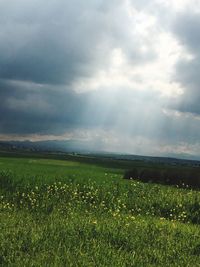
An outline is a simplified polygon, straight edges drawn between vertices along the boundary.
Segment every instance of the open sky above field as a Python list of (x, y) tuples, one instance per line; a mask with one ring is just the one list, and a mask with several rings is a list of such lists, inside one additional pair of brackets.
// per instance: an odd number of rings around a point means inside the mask
[(177, 155), (200, 156), (200, 52), (200, 2), (193, 0), (86, 0), (50, 0), (46, 1), (32, 0), (0, 0), (0, 140), (75, 140), (91, 142), (94, 149), (99, 148), (109, 151), (125, 152), (137, 154), (160, 155)]

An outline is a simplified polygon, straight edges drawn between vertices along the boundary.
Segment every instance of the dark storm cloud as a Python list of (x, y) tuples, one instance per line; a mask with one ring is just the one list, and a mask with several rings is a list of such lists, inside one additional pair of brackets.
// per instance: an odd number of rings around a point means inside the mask
[(184, 89), (184, 93), (178, 103), (176, 103), (176, 108), (183, 112), (189, 112), (193, 113), (200, 114), (200, 104), (199, 106), (200, 98), (200, 77), (199, 73), (200, 67), (200, 15), (199, 13), (194, 13), (188, 12), (183, 14), (179, 14), (176, 19), (173, 30), (176, 36), (181, 44), (185, 49), (187, 54), (188, 52), (192, 57), (190, 60), (184, 58), (184, 57), (177, 62), (176, 68), (176, 72), (173, 78), (177, 81), (182, 85)]
[[(136, 111), (134, 115), (132, 115), (132, 108), (141, 107), (145, 97), (138, 93), (138, 96), (133, 95), (133, 92), (127, 90), (125, 94), (124, 91), (120, 90), (115, 91), (109, 90), (89, 92), (80, 94), (70, 90), (66, 90), (60, 87), (56, 90), (52, 87), (44, 85), (37, 85), (33, 83), (4, 81), (0, 80), (0, 97), (1, 101), (0, 110), (0, 133), (25, 134), (35, 133), (44, 134), (62, 134), (68, 130), (84, 128), (97, 127), (101, 126), (109, 128), (117, 125), (120, 120), (125, 125), (126, 129), (131, 119), (139, 118)], [(151, 94), (151, 98), (155, 98), (155, 96)], [(123, 128), (120, 130), (121, 126), (118, 130), (123, 132)]]
[[(169, 33), (173, 14), (165, 11), (165, 5), (160, 5), (160, 1), (153, 1), (90, 0), (86, 1), (78, 0), (70, 1), (66, 0), (32, 1), (22, 0), (14, 1), (0, 1), (0, 128), (0, 134), (31, 135), (60, 135), (77, 130), (81, 132), (81, 129), (115, 131), (121, 138), (122, 142), (120, 146), (123, 151), (123, 139), (132, 140), (136, 137), (143, 137), (149, 140), (174, 144), (181, 142), (193, 142), (199, 139), (200, 126), (194, 117), (163, 113), (163, 108), (170, 109), (171, 105), (175, 109), (186, 112), (200, 113), (199, 102), (200, 98), (199, 87), (200, 83), (199, 72), (200, 52), (199, 15), (189, 14), (178, 14), (173, 27), (173, 34), (187, 50), (194, 55), (194, 59), (189, 61), (183, 58), (177, 63), (175, 77), (169, 77), (182, 85), (185, 89), (183, 96), (177, 101), (168, 100), (159, 93), (165, 89), (153, 88), (154, 77), (156, 87), (160, 85), (167, 89), (169, 85), (169, 78), (164, 72), (168, 62), (159, 61), (166, 49), (160, 39)], [(154, 75), (159, 69), (164, 75)], [(166, 68), (166, 73), (171, 72)]]
[(82, 97), (78, 97), (74, 92), (70, 91), (58, 90), (56, 91), (51, 88), (47, 87), (36, 86), (33, 84), (29, 85), (27, 90), (27, 84), (20, 83), (0, 82), (0, 92), (1, 102), (0, 111), (1, 115), (0, 120), (0, 129), (1, 133), (16, 133), (20, 134), (35, 133), (61, 133), (69, 128), (71, 128), (79, 123), (80, 117), (84, 106), (85, 108), (85, 101)]
[(142, 41), (136, 36), (130, 42), (130, 28), (125, 26), (129, 23), (123, 4), (118, 1), (101, 1), (95, 0), (86, 2), (78, 0), (72, 2), (63, 0), (55, 1), (48, 1), (48, 6), (40, 1), (23, 1), (21, 0), (16, 3), (6, 2), (0, 2), (0, 53), (2, 56), (0, 62), (0, 77), (4, 79), (27, 80), (38, 83), (55, 84), (70, 84), (70, 82), (81, 76), (89, 76), (98, 69), (105, 67), (110, 56), (110, 52), (113, 47), (122, 47), (126, 55), (135, 62), (145, 61), (154, 56), (153, 52), (145, 55), (141, 54), (139, 50)]
[(48, 1), (48, 5), (38, 0), (32, 1), (20, 0), (16, 2), (8, 1), (0, 1), (0, 87), (0, 133), (37, 133), (41, 134), (48, 133), (61, 134), (69, 129), (84, 127), (96, 127), (102, 124), (113, 125), (126, 111), (124, 103), (123, 111), (119, 110), (120, 101), (123, 95), (113, 101), (107, 103), (107, 92), (77, 94), (72, 89), (72, 83), (87, 77), (91, 77), (97, 71), (107, 69), (114, 48), (120, 48), (131, 64), (141, 64), (155, 57), (153, 49), (141, 54), (140, 47), (143, 41), (134, 31), (127, 15), (127, 7), (119, 0), (108, 1), (96, 0), (85, 1), (77, 0), (73, 1), (55, 0)]
[(90, 92), (79, 94), (72, 91), (61, 88), (54, 90), (54, 87), (37, 85), (24, 82), (19, 82), (1, 81), (0, 86), (0, 97), (1, 101), (0, 110), (0, 130), (1, 134), (33, 134), (60, 135), (78, 129), (98, 129), (113, 130), (120, 135), (125, 135), (130, 138), (134, 138), (134, 136), (141, 136), (159, 141), (165, 140), (166, 144), (169, 139), (171, 143), (191, 141), (199, 140), (200, 125), (190, 118), (182, 119), (178, 117), (171, 118), (162, 113), (162, 107), (153, 103), (160, 101), (157, 95), (148, 91), (143, 92), (143, 94), (139, 91), (132, 92), (131, 90), (108, 90)]
[[(90, 63), (92, 54), (92, 48), (98, 40), (87, 39), (90, 37), (83, 34), (88, 35), (90, 29), (80, 29), (81, 25), (80, 10), (72, 9), (62, 1), (57, 6), (54, 1), (50, 1), (48, 7), (44, 6), (38, 8), (36, 0), (35, 5), (31, 4), (21, 5), (22, 10), (16, 10), (16, 6), (10, 6), (11, 9), (2, 22), (1, 27), (1, 52), (4, 56), (0, 63), (0, 74), (1, 78), (21, 80), (28, 80), (40, 83), (56, 84), (63, 83), (68, 83), (81, 73), (87, 74), (87, 68), (82, 69), (85, 62)], [(89, 49), (90, 42), (91, 52)], [(76, 5), (80, 8), (82, 6)]]

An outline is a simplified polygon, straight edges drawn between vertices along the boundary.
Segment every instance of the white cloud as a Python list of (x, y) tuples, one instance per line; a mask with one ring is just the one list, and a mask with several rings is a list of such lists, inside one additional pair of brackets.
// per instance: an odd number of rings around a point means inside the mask
[(200, 10), (200, 4), (199, 0), (155, 0), (156, 2), (157, 3), (164, 6), (165, 7), (174, 10), (172, 11), (181, 12), (188, 10), (195, 10), (195, 12), (199, 12)]
[(99, 70), (90, 77), (82, 77), (73, 82), (72, 86), (77, 92), (81, 92), (93, 90), (101, 90), (107, 88), (119, 89), (123, 90), (124, 88), (132, 90), (145, 90), (156, 91), (163, 96), (172, 97), (177, 97), (181, 95), (183, 91), (183, 89), (179, 83), (172, 81), (172, 76), (174, 72), (177, 61), (184, 56), (185, 58), (190, 57), (179, 44), (175, 38), (170, 34), (158, 30), (154, 35), (150, 35), (143, 42), (141, 47), (139, 47), (142, 53), (147, 53), (146, 48), (148, 51), (148, 44), (152, 39), (151, 50), (156, 52), (156, 57), (149, 60), (141, 64), (141, 62), (131, 62), (128, 57), (124, 52), (123, 47), (115, 48), (110, 51), (110, 59), (109, 63), (106, 67)]

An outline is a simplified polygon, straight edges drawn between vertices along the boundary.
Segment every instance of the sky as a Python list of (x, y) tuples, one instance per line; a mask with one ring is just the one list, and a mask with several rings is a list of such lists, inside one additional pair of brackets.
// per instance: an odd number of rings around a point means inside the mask
[(196, 0), (79, 0), (70, 1), (66, 0), (0, 0), (0, 140), (78, 140), (90, 144), (96, 144), (96, 149), (124, 153), (159, 156), (169, 156), (174, 155), (200, 158), (200, 40), (200, 1)]

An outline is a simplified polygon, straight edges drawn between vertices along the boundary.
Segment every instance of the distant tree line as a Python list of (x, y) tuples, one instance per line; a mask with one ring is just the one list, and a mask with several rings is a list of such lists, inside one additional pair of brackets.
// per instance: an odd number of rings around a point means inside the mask
[(150, 168), (144, 169), (140, 169), (134, 168), (134, 169), (126, 171), (124, 175), (124, 179), (130, 179), (139, 180), (143, 182), (148, 182), (159, 183), (163, 184), (183, 186), (187, 186), (195, 188), (200, 188), (200, 168), (182, 169), (175, 168), (157, 169)]

